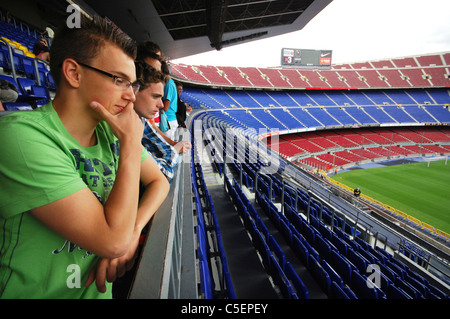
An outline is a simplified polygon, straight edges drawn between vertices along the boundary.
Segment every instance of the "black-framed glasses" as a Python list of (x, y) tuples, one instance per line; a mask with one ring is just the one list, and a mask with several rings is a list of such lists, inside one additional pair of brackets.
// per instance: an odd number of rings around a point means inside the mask
[(132, 87), (132, 89), (135, 94), (139, 91), (140, 85), (138, 82), (132, 82), (129, 80), (112, 74), (83, 63), (79, 62), (76, 62), (79, 64), (84, 67), (88, 68), (95, 71), (112, 78), (114, 80), (114, 84), (124, 90), (130, 88), (128, 87)]

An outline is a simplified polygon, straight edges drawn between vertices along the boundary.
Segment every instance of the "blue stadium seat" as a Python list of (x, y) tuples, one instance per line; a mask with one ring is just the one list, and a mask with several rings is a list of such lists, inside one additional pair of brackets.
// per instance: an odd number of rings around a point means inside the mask
[[(379, 273), (380, 279), (380, 289), (385, 292), (389, 286), (394, 285), (394, 281), (390, 280), (385, 274), (381, 272), (381, 270), (377, 273)], [(379, 264), (375, 264), (378, 265), (379, 267)]]
[(330, 259), (331, 249), (330, 245), (320, 236), (316, 236), (315, 239), (314, 247), (318, 252), (321, 259), (329, 260)]
[(374, 264), (378, 264), (382, 262), (370, 252), (374, 251), (372, 250), (365, 250), (363, 249), (358, 251), (358, 253), (368, 261), (368, 263)]
[(257, 212), (254, 206), (250, 203), (249, 203), (247, 207), (247, 209), (250, 215), (255, 221), (256, 223), (256, 221), (259, 217)]
[(356, 267), (352, 267), (351, 263), (342, 255), (334, 251), (331, 252), (331, 257), (330, 264), (336, 272), (340, 275), (344, 282), (350, 282), (351, 277), (353, 270), (357, 268)]
[(300, 231), (303, 236), (305, 237), (306, 241), (312, 245), (315, 241), (315, 233), (311, 226), (307, 223), (302, 223)]
[(346, 294), (341, 286), (336, 283), (337, 282), (332, 281), (330, 287), (329, 298), (332, 299), (350, 299), (350, 297)]
[(386, 266), (390, 269), (395, 272), (397, 276), (403, 280), (406, 278), (407, 274), (406, 270), (401, 267), (393, 262), (394, 258), (391, 260), (386, 262)]
[(405, 263), (398, 259), (394, 258), (393, 258), (389, 261), (392, 263), (398, 266), (398, 267), (406, 272), (406, 274), (410, 273), (410, 269)]
[(420, 282), (416, 279), (411, 277), (412, 276), (407, 275), (406, 277), (406, 281), (412, 286), (416, 289), (426, 298), (428, 297), (430, 293), (430, 289), (424, 284)]
[(35, 102), (40, 100), (44, 100), (44, 102), (42, 103), (46, 103), (50, 100), (50, 96), (48, 91), (45, 87), (39, 86), (36, 83), (36, 82), (30, 79), (26, 78), (19, 78), (18, 77), (17, 82), (22, 94), (20, 99), (33, 99), (34, 101)]
[(357, 252), (356, 252), (352, 249), (350, 249), (347, 253), (347, 257), (358, 269), (360, 273), (365, 273), (367, 267), (367, 263), (365, 259)]
[(380, 291), (375, 288), (369, 288), (367, 284), (367, 277), (360, 275), (357, 271), (353, 271), (351, 277), (351, 279), (350, 286), (355, 293), (358, 297), (360, 299), (378, 299), (382, 296), (379, 296), (379, 292)]
[(274, 282), (278, 287), (280, 290), (283, 297), (287, 299), (291, 299), (293, 294), (293, 290), (291, 285), (282, 268), (279, 264), (276, 259), (272, 254), (270, 257), (271, 269), (270, 274), (274, 280)]
[(344, 286), (344, 283), (342, 279), (339, 275), (329, 264), (325, 259), (322, 259), (320, 262), (321, 266), (322, 266), (329, 276), (331, 281), (335, 283), (341, 288), (345, 287)]
[[(371, 248), (371, 247), (367, 242), (362, 239), (358, 237), (354, 237), (354, 241), (358, 244), (362, 250), (367, 250)], [(357, 250), (360, 251), (361, 249)]]
[(240, 215), (244, 214), (244, 212), (247, 213), (247, 210), (245, 205), (238, 193), (238, 196), (236, 200), (236, 205), (239, 216)]
[(412, 285), (405, 281), (398, 278), (396, 282), (395, 281), (395, 286), (401, 289), (407, 294), (413, 298), (411, 299), (422, 299), (424, 298), (422, 294), (415, 288)]
[(31, 85), (31, 90), (30, 95), (36, 97), (42, 98), (45, 99), (49, 99), (50, 97), (48, 90), (44, 87), (43, 86), (33, 85), (32, 87)]
[(252, 236), (252, 242), (255, 247), (260, 254), (263, 261), (263, 264), (266, 270), (270, 270), (271, 265), (270, 264), (270, 257), (271, 255), (270, 250), (262, 234), (257, 229), (254, 233), (254, 236)]
[(430, 290), (430, 294), (431, 294), (435, 296), (440, 299), (450, 299), (450, 296), (449, 296), (433, 285), (429, 285)]
[(337, 236), (333, 236), (332, 240), (331, 241), (337, 248), (341, 254), (346, 255), (347, 255), (348, 248), (349, 249), (351, 249), (348, 244), (343, 241), (342, 239)]
[(28, 79), (35, 80), (37, 80), (36, 72), (35, 71), (34, 60), (33, 58), (24, 56), (22, 59), (23, 68), (25, 75)]
[(277, 259), (278, 263), (282, 269), (284, 269), (286, 262), (286, 258), (284, 253), (278, 243), (273, 236), (269, 236), (269, 238), (267, 242), (268, 245), (270, 250), (273, 252)]
[(291, 224), (298, 230), (296, 231), (301, 231), (302, 227), (302, 223), (305, 221), (303, 219), (296, 211), (292, 210), (292, 214), (290, 214), (290, 219), (289, 219)]
[(349, 298), (350, 299), (358, 299), (358, 298), (351, 288), (347, 285), (345, 283), (343, 290), (345, 293)]
[(360, 123), (352, 117), (346, 112), (346, 109), (339, 107), (327, 107), (326, 110), (337, 120), (343, 125), (359, 125), (362, 123)]
[(375, 247), (375, 251), (378, 255), (382, 255), (386, 258), (385, 259), (389, 260), (393, 258), (394, 257), (385, 250), (377, 246)]
[(283, 236), (289, 245), (293, 244), (292, 243), (292, 232), (290, 229), (289, 224), (286, 223), (284, 219), (280, 219), (280, 230)]
[(242, 217), (244, 224), (245, 228), (251, 233), (252, 233), (257, 230), (256, 224), (255, 223), (247, 211), (246, 209), (245, 211), (242, 215)]
[(293, 267), (291, 263), (287, 262), (285, 268), (285, 274), (292, 284), (291, 286), (295, 289), (295, 292), (299, 299), (309, 299), (309, 292), (306, 286), (297, 273)]
[(319, 255), (319, 254), (316, 249), (314, 249), (312, 245), (306, 240), (306, 237), (302, 242), (306, 248), (309, 254), (310, 255), (316, 259), (316, 260), (320, 260)]
[(380, 269), (383, 274), (390, 280), (395, 283), (398, 277), (398, 275), (386, 265), (384, 264), (379, 264)]
[(0, 74), (0, 79), (2, 79), (8, 81), (13, 84), (16, 88), (20, 99), (21, 95), (22, 97), (22, 92), (16, 80), (11, 76), (6, 75), (2, 74)]
[(197, 233), (198, 247), (197, 251), (198, 251), (199, 264), (200, 278), (200, 287), (205, 299), (212, 299), (213, 295), (213, 281), (211, 280), (211, 276), (208, 264), (208, 252), (207, 248), (205, 235), (203, 225), (199, 223)]
[(270, 235), (269, 231), (267, 227), (263, 221), (258, 217), (258, 219), (256, 221), (256, 225), (258, 230), (261, 232), (265, 239), (267, 241)]
[(203, 260), (199, 261), (200, 282), (200, 289), (203, 294), (205, 299), (212, 299), (213, 297), (213, 292), (211, 288), (211, 279), (207, 262)]
[(208, 257), (209, 245), (208, 245), (205, 233), (205, 227), (203, 222), (201, 222), (201, 218), (198, 217), (197, 220), (198, 223), (197, 228), (197, 234), (199, 245), (199, 258), (205, 260), (207, 260)]
[(0, 67), (5, 69), (8, 70), (10, 69), (10, 65), (7, 53), (7, 51), (0, 50)]
[(351, 249), (355, 250), (353, 251), (358, 251), (360, 246), (353, 240), (352, 240), (348, 237), (347, 233), (342, 233), (343, 235), (344, 236), (340, 237), (343, 241), (349, 245)]
[(13, 53), (12, 60), (14, 68), (16, 72), (17, 75), (17, 73), (21, 74), (24, 74), (25, 72), (22, 60), (23, 55), (18, 54), (13, 48)]
[(220, 250), (220, 257), (222, 262), (224, 279), (226, 287), (226, 293), (228, 298), (231, 299), (236, 299), (236, 296), (231, 276), (229, 269), (223, 246), (222, 246)]
[(309, 261), (309, 253), (307, 249), (298, 236), (294, 235), (293, 237), (292, 246), (295, 253), (299, 258), (301, 262), (302, 262), (304, 266), (307, 266)]
[(302, 236), (295, 227), (292, 223), (288, 223), (290, 224), (288, 225), (292, 234), (292, 236), (297, 236), (298, 238), (302, 238)]
[(319, 225), (318, 229), (322, 236), (327, 239), (331, 241), (332, 241), (333, 236), (333, 232), (328, 227), (327, 228), (323, 222), (320, 222)]
[(413, 298), (406, 293), (406, 292), (399, 288), (394, 285), (389, 285), (385, 291), (386, 293), (387, 299), (411, 299)]
[(50, 90), (56, 90), (56, 84), (51, 73), (49, 72), (47, 72), (46, 75), (46, 80), (47, 78), (46, 85)]
[(330, 290), (331, 282), (330, 277), (323, 267), (320, 264), (314, 257), (310, 256), (308, 265), (308, 269), (309, 269), (312, 275), (317, 281), (323, 292), (327, 294), (328, 295)]

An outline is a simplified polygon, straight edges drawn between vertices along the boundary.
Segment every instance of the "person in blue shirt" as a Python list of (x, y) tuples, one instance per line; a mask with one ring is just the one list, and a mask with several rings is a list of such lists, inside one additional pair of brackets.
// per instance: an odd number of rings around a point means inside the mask
[(176, 114), (178, 106), (178, 97), (177, 88), (175, 83), (172, 78), (171, 80), (169, 68), (166, 62), (162, 60), (161, 67), (161, 72), (165, 75), (167, 79), (167, 83), (164, 88), (164, 95), (163, 99), (164, 107), (163, 109), (167, 116), (170, 127), (168, 131), (164, 132), (166, 136), (167, 136), (171, 139), (176, 141), (175, 133), (178, 126), (178, 122)]

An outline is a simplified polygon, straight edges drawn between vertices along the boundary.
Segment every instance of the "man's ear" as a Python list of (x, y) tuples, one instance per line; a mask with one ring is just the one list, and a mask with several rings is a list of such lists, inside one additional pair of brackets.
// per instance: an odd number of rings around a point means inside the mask
[(66, 59), (63, 61), (62, 68), (62, 75), (66, 80), (69, 86), (71, 86), (75, 88), (79, 88), (81, 75), (80, 73), (81, 69), (80, 65), (74, 60), (72, 59)]

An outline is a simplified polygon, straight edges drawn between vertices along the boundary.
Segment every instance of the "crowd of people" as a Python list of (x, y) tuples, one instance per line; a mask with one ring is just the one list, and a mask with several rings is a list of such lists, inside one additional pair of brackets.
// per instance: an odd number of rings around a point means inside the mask
[[(112, 283), (132, 268), (144, 229), (167, 196), (180, 155), (191, 148), (189, 141), (178, 140), (177, 127), (186, 128), (186, 106), (179, 100), (176, 85), (169, 75), (167, 64), (159, 47), (148, 41), (138, 45), (118, 28), (101, 17), (91, 19), (81, 16), (81, 28), (70, 28), (64, 25), (57, 29), (50, 47), (50, 70), (57, 85), (54, 99), (48, 104), (29, 112), (16, 112), (0, 117), (0, 146), (3, 154), (0, 158), (0, 183), (3, 189), (0, 193), (0, 235), (4, 240), (1, 248), (0, 269), (0, 298), (112, 298)], [(167, 118), (170, 129), (163, 132), (155, 119)]]

